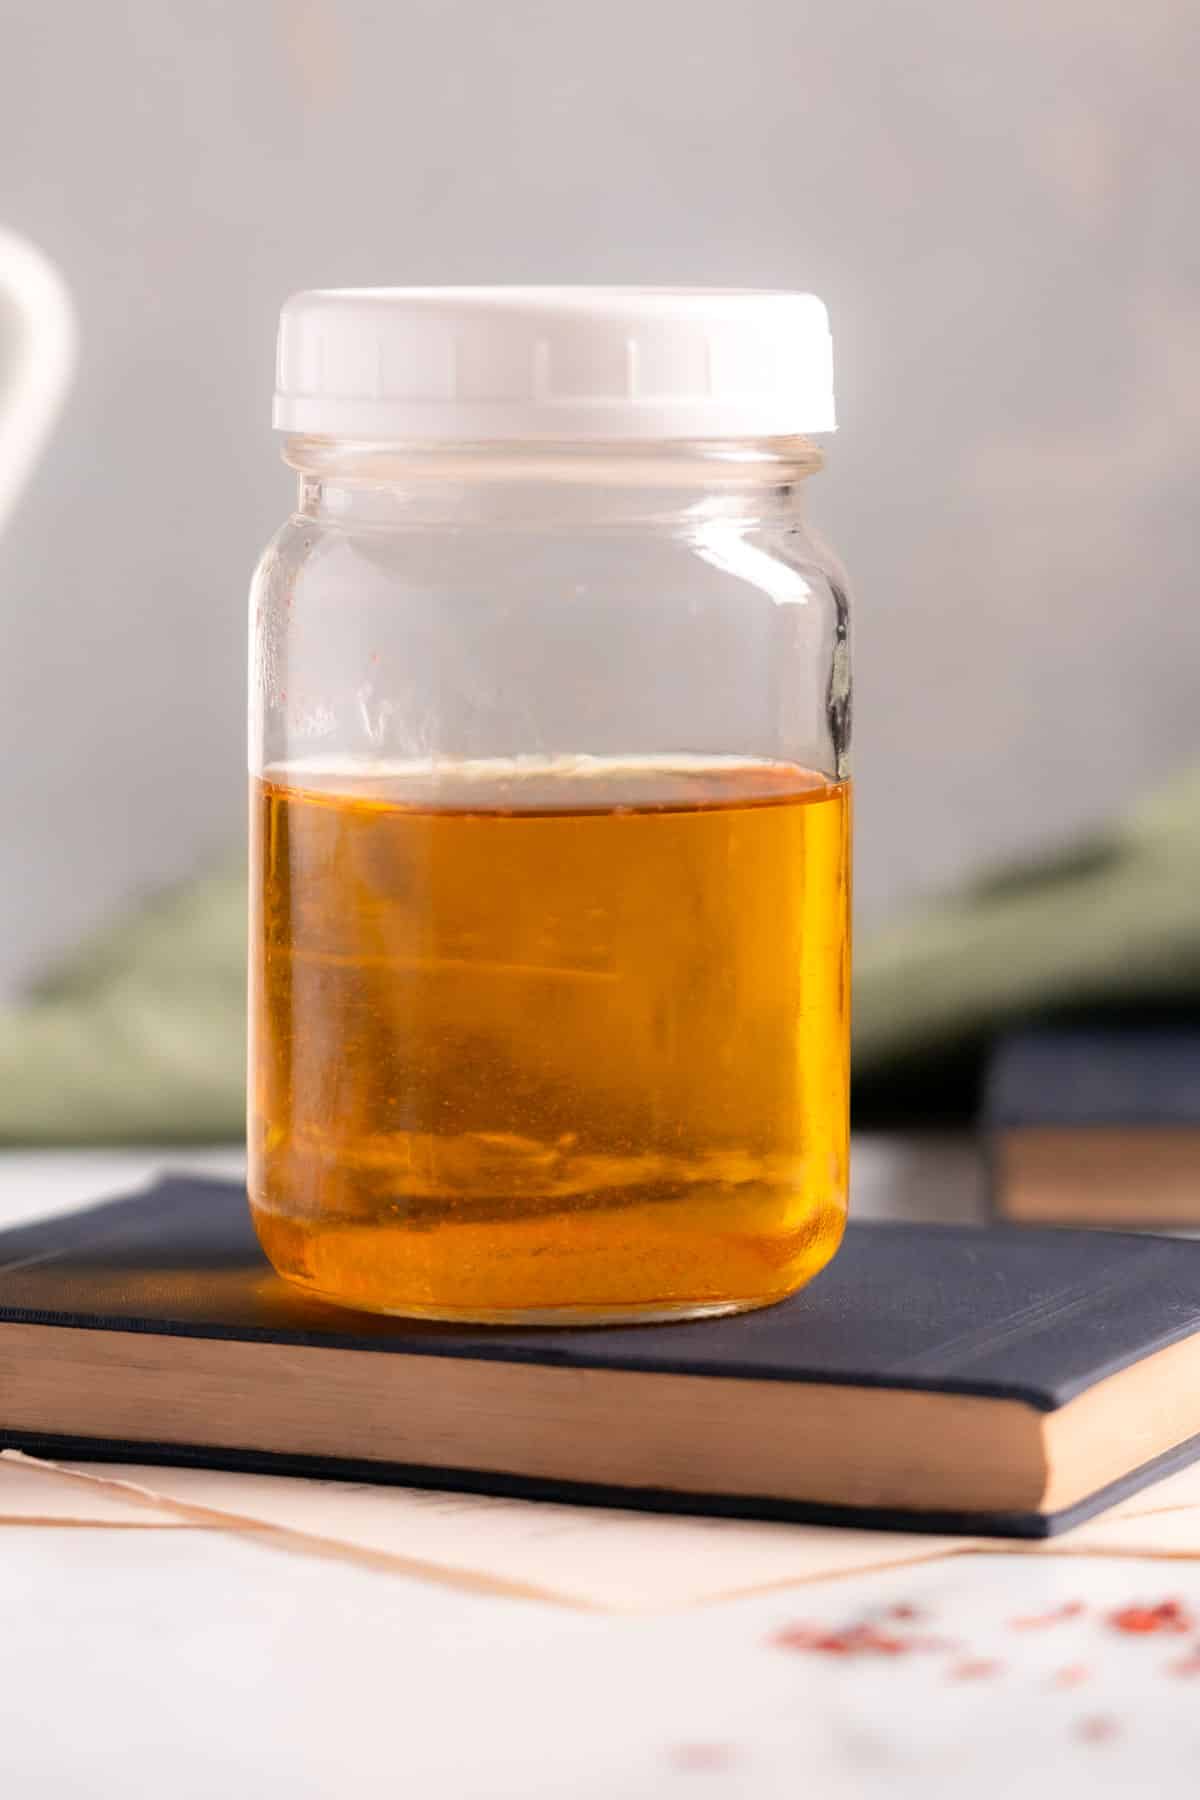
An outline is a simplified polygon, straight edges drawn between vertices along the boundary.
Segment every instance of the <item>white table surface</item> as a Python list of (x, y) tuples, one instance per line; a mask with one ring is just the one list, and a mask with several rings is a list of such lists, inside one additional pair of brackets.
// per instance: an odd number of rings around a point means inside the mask
[[(604, 1617), (521, 1600), (492, 1598), (277, 1548), (230, 1532), (0, 1526), (0, 1773), (13, 1800), (117, 1795), (301, 1800), (378, 1794), (452, 1800), (630, 1800), (679, 1794), (825, 1800), (876, 1794), (894, 1799), (1193, 1795), (1200, 1766), (1200, 1678), (1171, 1672), (1184, 1640), (1122, 1637), (1103, 1622), (1106, 1608), (1176, 1596), (1200, 1613), (1200, 1563), (973, 1555), (648, 1618)], [(237, 1171), (236, 1152), (0, 1154), (0, 1226), (49, 1214), (146, 1181), (164, 1167)], [(857, 1146), (855, 1204), (861, 1216), (977, 1217), (982, 1183), (969, 1145), (876, 1140)], [(921, 1623), (894, 1627), (951, 1638), (962, 1646), (901, 1656), (841, 1657), (777, 1648), (771, 1636), (797, 1621), (840, 1626), (898, 1604), (921, 1608)], [(1028, 1630), (1011, 1622), (1080, 1599), (1084, 1616)]]

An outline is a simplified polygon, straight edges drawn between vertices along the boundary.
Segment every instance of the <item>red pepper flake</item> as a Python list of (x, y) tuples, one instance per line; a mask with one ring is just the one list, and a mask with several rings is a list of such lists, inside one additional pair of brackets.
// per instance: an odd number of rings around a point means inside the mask
[(1169, 1672), (1177, 1676), (1186, 1677), (1200, 1676), (1200, 1646), (1195, 1646), (1182, 1657), (1177, 1659), (1168, 1665)]
[(1112, 1740), (1120, 1735), (1120, 1725), (1111, 1715), (1098, 1714), (1081, 1719), (1076, 1726), (1076, 1736), (1085, 1742), (1096, 1744)]
[(1107, 1622), (1112, 1629), (1128, 1635), (1145, 1635), (1160, 1634), (1183, 1635), (1195, 1629), (1196, 1622), (1180, 1601), (1171, 1599), (1152, 1606), (1131, 1605), (1109, 1613)]
[(963, 1660), (950, 1670), (950, 1678), (959, 1681), (990, 1679), (1004, 1672), (1005, 1664), (998, 1659), (977, 1658)]
[(922, 1609), (910, 1603), (897, 1603), (887, 1609), (885, 1616), (898, 1621), (914, 1622), (923, 1619), (926, 1615)]
[(847, 1656), (868, 1653), (891, 1655), (903, 1654), (908, 1646), (902, 1638), (868, 1623), (839, 1628), (817, 1627), (799, 1624), (784, 1628), (770, 1640), (775, 1647), (791, 1650), (820, 1652), (828, 1655)]
[(1013, 1629), (1038, 1629), (1069, 1621), (1081, 1617), (1086, 1610), (1084, 1603), (1077, 1600), (1065, 1603), (1043, 1614), (1015, 1618), (1010, 1622)]
[(852, 1656), (868, 1654), (894, 1657), (920, 1651), (954, 1648), (951, 1641), (919, 1634), (902, 1635), (869, 1622), (860, 1623), (838, 1628), (797, 1624), (782, 1629), (769, 1640), (773, 1647), (796, 1651), (810, 1651), (836, 1656)]
[(1072, 1689), (1082, 1685), (1090, 1679), (1091, 1671), (1085, 1664), (1079, 1663), (1065, 1666), (1056, 1672), (1052, 1678), (1052, 1685), (1058, 1689)]
[(688, 1771), (716, 1771), (730, 1767), (736, 1759), (730, 1746), (717, 1743), (691, 1743), (678, 1745), (671, 1751), (671, 1761), (677, 1769)]

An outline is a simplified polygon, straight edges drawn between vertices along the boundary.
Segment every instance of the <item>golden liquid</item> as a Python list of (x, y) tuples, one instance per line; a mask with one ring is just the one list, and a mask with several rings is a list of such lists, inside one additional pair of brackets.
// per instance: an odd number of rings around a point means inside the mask
[(286, 1278), (350, 1306), (434, 1318), (558, 1322), (710, 1313), (763, 1304), (793, 1291), (830, 1260), (843, 1232), (847, 1178), (848, 1002), (848, 788), (790, 765), (684, 759), (674, 763), (524, 760), (460, 765), (452, 782), (411, 766), (364, 775), (300, 771), (254, 784), (250, 1171), (254, 1220), (269, 1259)]

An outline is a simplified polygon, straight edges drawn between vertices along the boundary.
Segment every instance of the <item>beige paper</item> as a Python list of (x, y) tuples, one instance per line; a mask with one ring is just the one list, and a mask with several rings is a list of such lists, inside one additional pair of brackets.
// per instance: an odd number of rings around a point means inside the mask
[[(38, 1464), (61, 1481), (103, 1486), (135, 1505), (173, 1508), (195, 1522), (235, 1529), (268, 1529), (284, 1536), (294, 1548), (364, 1560), (475, 1588), (622, 1612), (669, 1610), (752, 1591), (929, 1559), (970, 1549), (972, 1540), (952, 1537), (850, 1530), (751, 1521), (690, 1518), (422, 1490), (170, 1467)], [(19, 1457), (21, 1453), (3, 1452), (0, 1462)]]
[(140, 1503), (96, 1483), (74, 1485), (64, 1481), (58, 1469), (6, 1456), (0, 1460), (0, 1524), (172, 1528), (186, 1528), (195, 1523), (174, 1510), (151, 1503)]
[(189, 1522), (265, 1531), (292, 1549), (347, 1557), (476, 1589), (621, 1612), (672, 1610), (747, 1592), (794, 1585), (983, 1549), (1009, 1553), (1200, 1557), (1200, 1465), (1180, 1472), (1116, 1506), (1102, 1517), (1051, 1540), (981, 1539), (647, 1514), (409, 1489), (167, 1467), (36, 1464), (52, 1480), (84, 1487), (102, 1487), (129, 1506), (171, 1510)]
[(931, 1558), (963, 1548), (963, 1539), (724, 1519), (707, 1519), (419, 1490), (202, 1471), (134, 1469), (128, 1475), (159, 1494), (368, 1553), (490, 1578), (590, 1606), (623, 1611), (671, 1608), (770, 1586)]
[(1068, 1554), (1113, 1555), (1194, 1559), (1200, 1557), (1200, 1509), (1182, 1509), (1136, 1517), (1098, 1520), (1079, 1528), (1062, 1539), (1039, 1545), (1040, 1549)]

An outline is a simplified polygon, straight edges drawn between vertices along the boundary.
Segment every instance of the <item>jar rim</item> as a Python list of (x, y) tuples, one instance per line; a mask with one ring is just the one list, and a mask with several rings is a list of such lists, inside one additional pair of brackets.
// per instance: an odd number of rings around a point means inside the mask
[(529, 440), (489, 441), (366, 440), (327, 435), (294, 433), (284, 436), (280, 453), (285, 464), (302, 475), (348, 482), (385, 483), (426, 479), (539, 480), (634, 483), (640, 481), (713, 481), (739, 484), (802, 478), (824, 468), (824, 448), (811, 437), (795, 435), (773, 437), (655, 440)]

